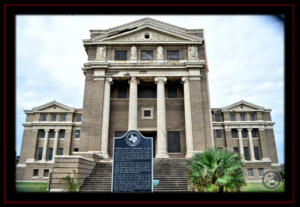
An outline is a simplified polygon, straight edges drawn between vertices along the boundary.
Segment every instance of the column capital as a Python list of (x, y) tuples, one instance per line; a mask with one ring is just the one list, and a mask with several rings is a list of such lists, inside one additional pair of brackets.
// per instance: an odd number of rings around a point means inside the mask
[(155, 81), (156, 84), (161, 82), (165, 84), (167, 80), (167, 78), (165, 77), (155, 77), (154, 81)]
[(243, 129), (242, 128), (238, 128), (237, 131), (242, 131)]
[(105, 81), (111, 84), (113, 83), (113, 78), (109, 77), (106, 77)]
[(181, 82), (184, 83), (189, 83), (190, 78), (188, 77), (182, 77)]
[(265, 128), (258, 128), (259, 131), (265, 131)]
[(54, 128), (55, 132), (59, 132), (61, 130), (59, 129), (55, 129)]
[(251, 132), (253, 129), (251, 128), (247, 128), (247, 130)]
[(44, 129), (45, 132), (49, 132), (51, 130), (49, 129)]
[(130, 77), (132, 78), (128, 80), (128, 83), (131, 84), (131, 82), (137, 84), (141, 83), (140, 82), (136, 77)]

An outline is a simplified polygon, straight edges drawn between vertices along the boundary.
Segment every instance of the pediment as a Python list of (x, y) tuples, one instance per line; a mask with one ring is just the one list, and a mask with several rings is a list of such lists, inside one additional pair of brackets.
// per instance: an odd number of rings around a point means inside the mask
[(58, 102), (54, 101), (48, 103), (35, 108), (33, 108), (32, 112), (63, 112), (61, 113), (66, 112), (74, 112), (75, 110), (76, 109), (67, 106)]
[(243, 100), (241, 101), (240, 101), (231, 105), (227, 106), (222, 108), (222, 111), (263, 111), (264, 109), (264, 107), (259, 106)]
[[(168, 31), (152, 26), (146, 26), (145, 24), (145, 26), (128, 29), (121, 31), (117, 31), (114, 33), (110, 34), (106, 36), (99, 36), (94, 38), (93, 41), (111, 41), (132, 42), (150, 42), (154, 41), (165, 42), (172, 41), (170, 42), (183, 41), (201, 41), (201, 40), (193, 36), (186, 34), (176, 32), (172, 31)], [(144, 36), (148, 33), (149, 37), (148, 39)]]

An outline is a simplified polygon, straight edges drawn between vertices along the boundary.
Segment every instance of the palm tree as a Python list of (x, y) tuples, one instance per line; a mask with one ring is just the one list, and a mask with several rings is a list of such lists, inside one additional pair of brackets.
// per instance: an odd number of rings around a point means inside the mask
[(69, 173), (68, 176), (66, 176), (62, 178), (66, 183), (68, 187), (68, 191), (71, 192), (77, 192), (79, 189), (77, 177), (77, 174), (75, 170), (73, 170), (74, 177), (71, 177)]
[(191, 160), (186, 164), (190, 170), (188, 176), (189, 180), (193, 187), (193, 190), (197, 192), (225, 192), (240, 191), (241, 186), (246, 185), (243, 175), (242, 163), (239, 157), (234, 152), (230, 152), (225, 150), (220, 150), (211, 148), (202, 153), (195, 154)]

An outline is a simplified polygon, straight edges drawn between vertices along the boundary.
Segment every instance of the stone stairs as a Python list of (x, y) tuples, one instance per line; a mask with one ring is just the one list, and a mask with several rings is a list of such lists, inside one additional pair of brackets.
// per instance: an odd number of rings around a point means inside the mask
[[(154, 179), (159, 180), (159, 184), (154, 188), (154, 192), (173, 192), (188, 191), (188, 179), (187, 177), (188, 169), (189, 168), (185, 167), (186, 159), (154, 159), (153, 171), (154, 175)], [(96, 165), (90, 175), (84, 181), (82, 186), (80, 190), (83, 191), (111, 192), (112, 163), (111, 161), (99, 161)]]
[(96, 164), (96, 165), (89, 176), (86, 178), (85, 179), (82, 186), (81, 185), (80, 191), (88, 191), (107, 192), (111, 192), (111, 188), (112, 168), (112, 162), (110, 161), (101, 161)]
[(155, 179), (159, 180), (159, 184), (155, 187), (154, 188), (154, 192), (169, 192), (184, 191), (188, 191), (188, 180), (187, 176), (188, 172), (188, 168), (185, 165), (187, 160), (185, 159), (155, 159), (153, 168), (154, 178)]

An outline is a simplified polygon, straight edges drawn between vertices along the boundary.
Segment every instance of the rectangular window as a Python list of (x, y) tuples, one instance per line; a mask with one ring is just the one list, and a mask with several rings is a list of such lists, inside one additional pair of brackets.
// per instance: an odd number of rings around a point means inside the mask
[(151, 110), (144, 110), (144, 117), (151, 117)]
[(115, 137), (122, 137), (126, 132), (127, 131), (115, 131)]
[(238, 147), (233, 147), (233, 152), (237, 153), (238, 155), (239, 151)]
[(49, 175), (49, 169), (44, 169), (44, 172), (43, 177), (48, 177)]
[(251, 133), (252, 133), (252, 137), (255, 138), (259, 137), (258, 136), (258, 129), (253, 129)]
[(59, 133), (59, 138), (64, 138), (65, 136), (65, 130), (60, 130)]
[(53, 156), (53, 148), (48, 148), (48, 160), (52, 160)]
[(260, 158), (259, 147), (254, 147), (254, 155), (256, 160), (260, 160)]
[(167, 50), (167, 60), (179, 60), (179, 50)]
[(244, 147), (244, 152), (245, 160), (250, 160), (248, 147)]
[(246, 114), (245, 113), (241, 113), (240, 116), (241, 121), (246, 121)]
[(153, 50), (141, 50), (141, 59), (144, 60), (152, 60), (153, 58)]
[(254, 176), (254, 173), (252, 168), (249, 168), (248, 171), (248, 176)]
[(45, 131), (42, 129), (41, 128), (38, 132), (39, 134), (39, 138), (45, 138)]
[(50, 131), (49, 129), (49, 138), (54, 138), (55, 136), (55, 132), (52, 128)]
[(255, 121), (256, 119), (256, 114), (254, 113), (250, 113), (250, 117), (251, 121)]
[(222, 130), (218, 129), (216, 131), (216, 138), (222, 138)]
[(37, 177), (38, 175), (39, 170), (37, 169), (33, 169), (33, 177)]
[(77, 115), (76, 122), (81, 122), (81, 115)]
[(180, 145), (180, 131), (168, 131), (168, 152), (171, 153), (177, 153), (181, 152)]
[(235, 121), (235, 114), (230, 114), (230, 121)]
[(38, 148), (38, 160), (42, 160), (43, 148)]
[(75, 130), (75, 138), (80, 138), (80, 130)]
[(216, 122), (220, 122), (221, 121), (221, 117), (220, 114), (215, 114), (215, 120)]
[(167, 90), (168, 88), (168, 98), (177, 98), (177, 87), (173, 86), (168, 86)]
[(41, 121), (46, 121), (47, 119), (47, 114), (41, 114)]
[(242, 129), (242, 138), (247, 138), (248, 137), (248, 133), (247, 129)]
[(51, 117), (51, 121), (56, 121), (56, 114), (52, 114)]
[(118, 89), (118, 92), (117, 97), (120, 98), (127, 98), (127, 87), (120, 87), (122, 86), (118, 87), (117, 91)]
[(79, 148), (74, 148), (74, 152), (79, 152)]
[(238, 138), (238, 134), (237, 129), (233, 129), (231, 130), (232, 136), (232, 138)]
[(115, 50), (115, 60), (127, 60), (127, 50)]
[(60, 117), (60, 121), (66, 121), (66, 114), (61, 114)]
[(264, 174), (264, 169), (262, 168), (258, 168), (258, 173), (260, 177), (261, 175), (261, 178)]
[(138, 92), (138, 98), (156, 98), (156, 87), (155, 87), (151, 85), (147, 86), (149, 85), (141, 85), (140, 87), (139, 85)]
[(62, 148), (58, 148), (57, 155), (63, 155), (63, 153), (64, 149)]

